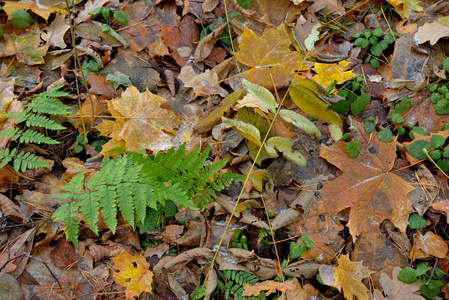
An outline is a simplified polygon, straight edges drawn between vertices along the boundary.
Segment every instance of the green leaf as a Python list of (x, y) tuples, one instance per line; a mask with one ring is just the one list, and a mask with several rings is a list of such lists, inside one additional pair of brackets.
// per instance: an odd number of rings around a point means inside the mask
[(345, 148), (348, 155), (353, 159), (357, 157), (360, 153), (361, 149), (361, 146), (360, 141), (356, 140), (347, 143)]
[(16, 9), (11, 12), (11, 23), (14, 27), (22, 29), (22, 28), (26, 28), (32, 25), (33, 23), (33, 19), (30, 14), (26, 11), (21, 9)]
[(309, 134), (311, 134), (317, 137), (321, 137), (321, 133), (314, 123), (312, 122), (307, 118), (293, 111), (284, 109), (281, 109), (279, 113), (282, 118), (287, 122), (292, 124), (302, 130)]
[[(432, 84), (427, 87), (428, 91), (433, 92), (437, 90), (438, 86), (438, 85), (439, 84), (435, 83), (433, 84)], [(449, 65), (449, 60), (448, 63)]]
[(429, 154), (429, 155), (433, 160), (437, 160), (441, 158), (441, 154), (440, 150), (433, 150), (435, 151), (431, 151)]
[(232, 127), (240, 134), (248, 140), (257, 145), (260, 146), (261, 141), (260, 138), (260, 133), (259, 131), (254, 125), (246, 123), (242, 121), (235, 120), (229, 119), (225, 117), (222, 117), (222, 121), (223, 123)]
[[(420, 286), (420, 291), (422, 295), (428, 299), (432, 299), (440, 294), (441, 290), (439, 289), (443, 286), (443, 282), (435, 280), (431, 280), (428, 285), (424, 284)], [(434, 282), (438, 282), (439, 284), (434, 283)]]
[(449, 114), (449, 100), (445, 99), (443, 99), (437, 102), (435, 106), (435, 110), (438, 115), (442, 115)]
[(364, 128), (365, 132), (369, 134), (375, 130), (375, 124), (372, 122), (365, 122), (364, 124)]
[(119, 71), (115, 71), (114, 73), (110, 74), (107, 75), (106, 80), (107, 80), (111, 83), (114, 88), (115, 89), (116, 89), (121, 85), (124, 87), (128, 87), (131, 85), (131, 81), (129, 76)]
[(247, 89), (249, 93), (253, 95), (261, 104), (273, 113), (276, 113), (275, 103), (275, 99), (272, 93), (267, 89), (259, 85), (253, 83), (243, 78), (242, 82), (243, 86)]
[(292, 241), (290, 244), (290, 257), (292, 260), (295, 259), (299, 258), (303, 253), (304, 252), (303, 249), (294, 242)]
[(283, 153), (284, 157), (288, 159), (288, 160), (297, 164), (301, 166), (305, 166), (307, 162), (305, 158), (303, 157), (301, 153), (297, 152), (293, 152), (292, 148), (293, 144), (293, 140), (291, 139), (286, 138), (282, 137), (272, 137), (267, 141), (265, 146), (266, 146), (268, 152), (270, 153), (269, 149), (273, 152), (275, 148), (279, 151)]
[(425, 153), (424, 154), (423, 149), (427, 149), (427, 151), (430, 151), (431, 145), (428, 141), (420, 140), (418, 140), (414, 142), (406, 147), (407, 152), (413, 157), (417, 159), (426, 159), (427, 157)]
[(374, 58), (370, 60), (370, 64), (371, 64), (373, 68), (378, 68), (380, 65), (380, 61), (377, 59)]
[(366, 106), (371, 100), (371, 96), (368, 94), (365, 93), (358, 97), (352, 105), (351, 110), (352, 115), (356, 116), (357, 115), (361, 112), (363, 111), (363, 110)]
[(397, 279), (402, 282), (409, 284), (411, 284), (417, 281), (417, 276), (414, 269), (413, 269), (409, 267), (402, 269), (399, 273)]
[(97, 7), (93, 9), (87, 14), (95, 16), (96, 15), (100, 14), (102, 10), (102, 7)]
[(116, 11), (113, 16), (115, 20), (116, 20), (123, 25), (124, 25), (128, 24), (129, 20), (128, 15), (122, 11)]
[(110, 26), (107, 24), (102, 24), (101, 27), (102, 32), (108, 32), (110, 30)]
[(373, 32), (374, 36), (379, 37), (385, 36), (384, 35), (384, 34), (382, 30), (378, 28), (376, 28)]
[[(314, 91), (304, 86), (304, 82), (300, 83), (296, 83), (292, 84), (289, 90), (290, 95), (293, 102), (303, 111), (307, 114), (311, 116), (316, 117), (322, 120), (339, 125), (342, 125), (342, 122), (339, 116), (333, 111), (327, 109), (326, 103), (321, 100)], [(307, 81), (307, 85), (312, 88), (313, 88), (315, 84), (308, 82)], [(324, 90), (326, 89), (320, 87)]]
[(237, 0), (237, 2), (239, 5), (241, 7), (245, 9), (249, 9), (251, 8), (252, 0)]
[(308, 248), (313, 250), (313, 241), (308, 238), (308, 237), (304, 232), (301, 236), (301, 238), (305, 243), (305, 244)]
[(445, 58), (442, 63), (444, 69), (448, 72), (449, 72), (449, 57), (447, 58)]
[(444, 173), (448, 173), (449, 171), (449, 159), (440, 159), (436, 161), (436, 163)]
[(111, 13), (111, 9), (107, 7), (102, 7), (101, 12), (103, 19), (106, 20), (110, 17)]
[(442, 99), (441, 95), (437, 92), (433, 92), (430, 96), (430, 102), (434, 104), (435, 104), (441, 100)]
[(393, 135), (390, 129), (387, 128), (383, 128), (378, 132), (377, 137), (382, 141), (388, 143), (393, 141)]
[(378, 57), (382, 54), (382, 49), (380, 45), (381, 44), (377, 44), (370, 47), (370, 53), (375, 56)]
[(408, 227), (411, 229), (418, 230), (424, 228), (426, 225), (426, 220), (418, 214), (415, 213), (415, 214), (410, 215), (408, 219)]
[(387, 32), (384, 37), (384, 41), (385, 41), (389, 44), (391, 44), (395, 42), (395, 40), (392, 34), (390, 33), (392, 32)]
[(442, 136), (435, 134), (431, 136), (431, 140), (430, 142), (433, 148), (436, 149), (443, 146), (445, 144), (445, 140)]

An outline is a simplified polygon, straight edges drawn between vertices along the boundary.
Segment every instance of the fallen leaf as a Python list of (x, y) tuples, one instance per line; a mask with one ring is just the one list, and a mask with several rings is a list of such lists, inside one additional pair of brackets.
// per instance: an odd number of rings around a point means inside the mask
[(369, 231), (373, 226), (378, 227), (384, 220), (389, 219), (404, 233), (407, 227), (409, 214), (414, 212), (406, 196), (414, 187), (395, 174), (390, 172), (394, 164), (396, 156), (396, 139), (389, 143), (382, 142), (374, 135), (366, 134), (362, 124), (355, 122), (353, 132), (361, 144), (361, 154), (352, 160), (345, 151), (346, 142), (341, 141), (330, 147), (322, 146), (320, 156), (343, 171), (343, 175), (332, 181), (324, 183), (322, 193), (324, 210), (338, 212), (350, 207), (349, 221), (347, 225), (354, 240), (361, 234)]
[(43, 57), (47, 54), (48, 45), (43, 45), (41, 40), (39, 27), (36, 25), (29, 30), (25, 32), (18, 36), (15, 33), (11, 34), (4, 33), (3, 37), (4, 41), (3, 43), (0, 43), (0, 57), (6, 57), (15, 55), (16, 61), (29, 65), (33, 65), (45, 63)]
[(242, 296), (247, 297), (253, 296), (257, 296), (259, 295), (261, 291), (266, 291), (264, 295), (268, 296), (273, 293), (277, 292), (275, 291), (285, 292), (288, 290), (293, 290), (295, 287), (294, 282), (290, 280), (283, 282), (276, 282), (272, 280), (268, 280), (261, 282), (251, 286), (247, 283), (245, 284), (244, 289), (242, 293)]
[(66, 49), (66, 44), (64, 40), (64, 36), (67, 31), (70, 27), (67, 23), (65, 14), (57, 13), (55, 20), (51, 24), (51, 25), (46, 28), (46, 32), (41, 34), (42, 39), (46, 41), (50, 46), (54, 47), (58, 47), (62, 49)]
[(289, 48), (291, 41), (285, 29), (284, 24), (274, 28), (268, 27), (260, 38), (254, 32), (246, 27), (245, 28), (241, 37), (241, 41), (239, 45), (240, 51), (234, 53), (235, 58), (240, 62), (252, 68), (246, 74), (246, 79), (256, 84), (261, 85), (269, 89), (286, 87), (295, 76), (295, 71), (308, 70), (309, 68), (301, 59), (301, 55), (297, 52), (291, 51)]
[(416, 38), (420, 45), (426, 42), (429, 41), (431, 45), (435, 45), (438, 41), (440, 39), (444, 37), (449, 37), (449, 17), (446, 16), (437, 20), (436, 22), (429, 23), (425, 23), (419, 27), (417, 32), (415, 34), (415, 40)]
[(96, 127), (103, 135), (113, 138), (103, 146), (103, 155), (112, 146), (123, 147), (127, 150), (137, 152), (143, 149), (147, 149), (155, 151), (167, 150), (173, 146), (172, 137), (175, 133), (175, 130), (181, 123), (178, 117), (171, 111), (160, 108), (160, 103), (165, 101), (165, 99), (148, 91), (141, 93), (133, 86), (129, 86), (127, 90), (122, 93), (122, 98), (108, 101), (108, 109), (115, 121), (106, 120)]
[(204, 72), (200, 74), (196, 74), (191, 65), (185, 65), (181, 70), (181, 72), (178, 78), (182, 80), (185, 86), (193, 88), (195, 95), (194, 99), (199, 96), (208, 96), (217, 94), (223, 97), (227, 97), (228, 92), (221, 87), (219, 82), (218, 75), (209, 69)]
[(410, 254), (412, 260), (423, 258), (427, 258), (431, 256), (439, 258), (444, 258), (449, 251), (447, 243), (439, 236), (430, 231), (428, 231), (425, 235), (419, 234), (415, 241), (415, 242)]
[(77, 266), (78, 255), (77, 255), (73, 246), (63, 238), (60, 238), (57, 243), (53, 250), (51, 251), (50, 256), (54, 264), (59, 268), (74, 267), (76, 268)]
[(380, 274), (380, 283), (383, 289), (383, 293), (388, 297), (384, 299), (396, 299), (419, 300), (424, 300), (425, 298), (419, 295), (413, 293), (418, 292), (420, 287), (422, 283), (418, 281), (412, 284), (408, 284), (400, 281), (397, 279), (398, 275), (401, 270), (402, 269), (398, 267), (394, 267), (392, 274), (392, 279), (385, 273)]
[[(423, 146), (423, 142), (427, 142), (430, 151), (432, 136), (438, 135), (446, 139), (449, 137), (449, 129), (444, 131), (439, 131), (426, 136), (424, 136), (416, 132), (412, 133), (414, 140), (410, 142), (404, 142), (403, 144), (406, 148), (407, 152), (405, 153), (407, 161), (413, 164), (417, 163), (421, 159), (426, 159), (427, 157), (423, 151), (422, 152)], [(418, 147), (414, 146), (414, 143), (417, 143)], [(410, 152), (414, 154), (414, 156), (411, 155)], [(411, 150), (414, 149), (415, 151)]]
[(279, 300), (302, 300), (321, 299), (323, 298), (318, 291), (314, 288), (312, 284), (306, 284), (302, 287), (297, 278), (293, 278), (292, 283), (293, 281), (294, 289), (290, 290), (286, 290), (279, 298)]
[[(2, 5), (2, 8), (6, 13), (10, 20), (12, 11), (17, 9), (28, 10), (32, 11), (43, 18), (47, 21), (51, 13), (59, 11), (64, 12), (65, 10), (53, 7), (53, 8), (45, 5), (36, 1), (4, 1), (4, 5)], [(76, 1), (79, 2), (81, 1)]]
[(391, 4), (402, 18), (407, 18), (411, 16), (413, 14), (419, 12), (423, 12), (424, 8), (419, 5), (420, 1), (418, 0), (387, 0), (387, 2)]
[(349, 259), (349, 255), (341, 255), (338, 259), (338, 266), (324, 265), (320, 267), (320, 275), (324, 283), (325, 284), (336, 288), (343, 291), (345, 298), (351, 300), (356, 296), (360, 300), (369, 300), (368, 293), (369, 291), (362, 282), (362, 279), (367, 278), (374, 272), (363, 266), (361, 262), (353, 262)]
[(141, 294), (144, 291), (152, 293), (153, 272), (149, 271), (150, 264), (146, 262), (145, 258), (139, 254), (133, 256), (125, 251), (125, 252), (112, 258), (115, 266), (119, 271), (114, 273), (113, 277), (115, 282), (122, 286), (126, 287), (125, 293), (126, 299), (130, 299)]
[(322, 86), (325, 87), (329, 86), (335, 79), (338, 85), (356, 76), (356, 74), (353, 74), (352, 70), (347, 71), (347, 68), (350, 62), (344, 61), (339, 61), (341, 62), (331, 64), (321, 63), (315, 63), (314, 69), (316, 73), (312, 79)]

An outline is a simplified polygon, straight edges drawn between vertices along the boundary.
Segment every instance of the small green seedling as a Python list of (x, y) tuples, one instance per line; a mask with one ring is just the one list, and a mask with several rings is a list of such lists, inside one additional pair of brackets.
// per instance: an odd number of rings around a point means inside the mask
[(442, 278), (444, 278), (446, 274), (439, 268), (435, 266), (434, 272), (432, 272), (432, 268), (428, 266), (428, 262), (421, 262), (417, 264), (416, 269), (414, 269), (409, 267), (402, 269), (399, 273), (397, 278), (398, 280), (408, 284), (412, 284), (419, 280), (422, 284), (420, 287), (420, 291), (423, 296), (428, 299), (431, 299), (439, 295), (444, 284)]
[(113, 18), (121, 24), (124, 25), (128, 24), (129, 20), (128, 15), (125, 13), (121, 11), (117, 11), (113, 12), (111, 8), (107, 7), (97, 7), (95, 8), (88, 13), (91, 15), (96, 16), (100, 14), (102, 16), (104, 23), (103, 23), (101, 28), (103, 32), (106, 32), (110, 30), (110, 26), (106, 23), (109, 19), (112, 14)]
[(380, 62), (379, 57), (381, 57), (382, 53), (390, 47), (395, 41), (394, 36), (389, 32), (385, 33), (380, 29), (378, 28), (372, 31), (367, 28), (364, 32), (360, 32), (353, 35), (353, 39), (355, 37), (354, 46), (364, 48), (369, 48), (368, 50), (369, 54), (365, 56), (364, 61), (366, 63), (370, 62), (370, 63), (374, 68), (378, 68), (380, 66)]
[(415, 214), (411, 214), (408, 219), (408, 227), (411, 229), (417, 230), (421, 229), (425, 227), (427, 222), (426, 221), (423, 217), (416, 213)]

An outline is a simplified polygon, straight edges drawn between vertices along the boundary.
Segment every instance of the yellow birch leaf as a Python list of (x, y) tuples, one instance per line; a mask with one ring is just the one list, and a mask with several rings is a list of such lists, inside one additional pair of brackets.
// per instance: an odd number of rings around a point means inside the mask
[(322, 86), (325, 87), (329, 86), (335, 79), (338, 85), (356, 76), (352, 71), (353, 70), (346, 71), (349, 62), (345, 61), (341, 61), (338, 63), (329, 64), (325, 63), (315, 63), (314, 69), (317, 74), (311, 79), (316, 82)]

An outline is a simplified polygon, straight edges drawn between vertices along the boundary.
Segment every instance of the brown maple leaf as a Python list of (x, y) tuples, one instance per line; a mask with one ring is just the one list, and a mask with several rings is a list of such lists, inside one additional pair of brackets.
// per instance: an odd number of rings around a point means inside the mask
[(388, 219), (404, 233), (406, 229), (408, 217), (413, 211), (406, 195), (413, 190), (412, 186), (400, 177), (391, 172), (396, 156), (396, 139), (389, 143), (382, 142), (374, 135), (366, 134), (361, 123), (356, 123), (353, 130), (361, 144), (361, 154), (352, 160), (345, 151), (346, 142), (341, 141), (330, 147), (322, 146), (320, 156), (343, 171), (343, 175), (332, 181), (325, 183), (322, 192), (324, 210), (331, 212), (338, 212), (350, 207), (349, 221), (347, 225), (354, 239), (374, 226), (378, 227), (384, 220)]

